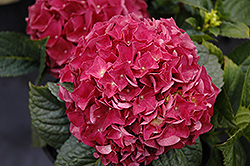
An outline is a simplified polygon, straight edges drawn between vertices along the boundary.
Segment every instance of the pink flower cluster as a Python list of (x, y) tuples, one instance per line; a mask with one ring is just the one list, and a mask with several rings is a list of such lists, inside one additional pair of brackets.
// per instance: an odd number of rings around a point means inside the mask
[(48, 56), (47, 61), (47, 65), (50, 69), (50, 71), (54, 76), (58, 77), (58, 73), (61, 68), (69, 61), (71, 56), (71, 52), (75, 47), (79, 39), (79, 37), (87, 35), (88, 33), (96, 22), (109, 20), (112, 16), (117, 15), (125, 15), (132, 12), (136, 14), (139, 18), (148, 17), (149, 15), (147, 11), (147, 5), (144, 0), (83, 0), (36, 0), (35, 4), (29, 7), (29, 16), (30, 17), (26, 18), (27, 24), (27, 34), (30, 34), (32, 40), (42, 39), (46, 37), (50, 36), (49, 40), (47, 44), (47, 52)]
[(74, 57), (60, 73), (61, 82), (73, 82), (74, 91), (70, 92), (61, 86), (59, 95), (66, 103), (67, 108), (66, 112), (71, 122), (70, 130), (73, 135), (84, 143), (96, 149), (95, 157), (101, 157), (102, 164), (126, 165), (137, 166), (142, 162), (146, 165), (163, 153), (167, 152), (171, 148), (182, 148), (185, 144), (192, 145), (199, 135), (210, 130), (212, 126), (210, 120), (213, 113), (213, 106), (219, 90), (212, 82), (204, 67), (197, 64), (198, 59), (196, 47), (186, 33), (177, 27), (173, 19), (152, 20), (148, 19), (140, 20), (131, 14), (126, 16), (116, 16), (108, 21), (96, 24), (88, 35), (80, 40), (74, 53)]

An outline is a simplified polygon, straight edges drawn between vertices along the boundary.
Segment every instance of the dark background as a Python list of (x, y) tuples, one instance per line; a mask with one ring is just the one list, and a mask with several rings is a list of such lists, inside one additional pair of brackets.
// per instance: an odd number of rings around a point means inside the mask
[[(36, 78), (37, 72), (33, 72), (33, 73), (23, 76), (11, 78), (0, 78), (0, 166), (51, 166), (53, 165), (41, 148), (31, 148), (31, 139), (30, 116), (28, 106), (28, 97), (29, 99), (28, 91), (29, 93), (28, 82), (30, 81), (34, 82)], [(35, 0), (21, 0), (20, 2), (4, 6), (0, 6), (0, 31), (17, 31), (15, 32), (25, 33), (26, 25), (25, 19), (28, 15), (28, 6), (34, 4)]]
[[(28, 82), (30, 81), (34, 82), (37, 75), (37, 71), (24, 76), (5, 78), (0, 78), (0, 148), (0, 166), (51, 166), (53, 165), (44, 152), (41, 148), (31, 148), (31, 139), (30, 116), (28, 106), (28, 97), (29, 99), (28, 91), (29, 93)], [(13, 31), (23, 33), (25, 33), (26, 25), (25, 19), (28, 15), (28, 6), (29, 6), (35, 3), (35, 0), (21, 0), (20, 2), (13, 4), (2, 6), (0, 6), (0, 31)], [(219, 38), (219, 42), (217, 44), (223, 51), (226, 56), (232, 49), (244, 41), (242, 40), (231, 40), (227, 38)]]

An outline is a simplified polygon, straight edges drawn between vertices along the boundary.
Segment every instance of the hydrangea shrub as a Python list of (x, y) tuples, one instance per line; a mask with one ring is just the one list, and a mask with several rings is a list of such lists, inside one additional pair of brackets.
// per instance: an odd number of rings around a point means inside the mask
[(125, 16), (116, 16), (108, 21), (96, 23), (90, 33), (85, 37), (81, 38), (74, 52), (73, 58), (60, 73), (60, 82), (72, 82), (74, 91), (70, 92), (61, 86), (59, 94), (66, 104), (68, 117), (71, 122), (70, 132), (80, 141), (96, 149), (95, 157), (101, 157), (102, 164), (107, 165), (111, 163), (115, 165), (138, 165), (142, 162), (146, 165), (171, 148), (182, 148), (185, 144), (190, 145), (194, 144), (199, 135), (212, 129), (210, 119), (213, 114), (213, 106), (219, 90), (212, 82), (204, 67), (197, 64), (199, 58), (195, 46), (187, 34), (177, 26), (172, 18), (168, 19), (153, 20), (147, 19), (141, 20), (132, 14)]
[(87, 35), (90, 30), (95, 23), (101, 21), (105, 21), (116, 15), (125, 15), (132, 12), (136, 14), (139, 18), (148, 17), (149, 15), (147, 11), (147, 3), (143, 0), (117, 0), (113, 1), (109, 0), (36, 0), (36, 3), (28, 8), (30, 17), (26, 18), (27, 24), (27, 32), (33, 40), (42, 39), (49, 36), (49, 39), (47, 43), (47, 51), (46, 49), (48, 55), (46, 63), (49, 68), (50, 73), (57, 77), (59, 71), (70, 59), (71, 55), (71, 51), (74, 49), (78, 42), (79, 37)]

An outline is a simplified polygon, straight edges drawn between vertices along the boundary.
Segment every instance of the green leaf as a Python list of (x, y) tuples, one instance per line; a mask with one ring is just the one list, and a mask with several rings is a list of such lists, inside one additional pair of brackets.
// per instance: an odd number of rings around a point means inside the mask
[(201, 143), (199, 138), (198, 138), (193, 146), (187, 145), (181, 149), (171, 149), (166, 153), (159, 156), (159, 159), (155, 160), (152, 161), (152, 165), (157, 166), (184, 166), (188, 165), (193, 166), (200, 166), (200, 165), (202, 161), (202, 148)]
[(29, 96), (30, 94), (29, 102), (29, 106), (31, 117), (31, 123), (37, 134), (48, 144), (55, 148), (60, 148), (63, 143), (67, 140), (70, 135), (69, 126), (69, 121), (66, 114), (65, 113), (65, 104), (57, 100), (57, 96), (56, 98), (51, 92), (48, 87), (48, 85), (39, 87), (31, 84), (29, 84), (30, 89)]
[(217, 97), (214, 107), (214, 113), (211, 121), (215, 129), (216, 128), (236, 128), (237, 130), (237, 126), (236, 123), (234, 119), (233, 111), (230, 104), (229, 100), (226, 94), (224, 89), (222, 89), (222, 90)]
[(182, 2), (192, 6), (206, 11), (210, 10), (213, 6), (211, 0), (198, 0), (200, 1), (194, 0), (179, 0), (177, 1)]
[(247, 41), (243, 43), (238, 46), (231, 52), (229, 52), (231, 53), (227, 56), (231, 59), (239, 66), (240, 66), (244, 73), (246, 73), (249, 65), (250, 65), (250, 42), (248, 39)]
[(245, 78), (245, 79), (242, 92), (241, 103), (240, 105), (242, 106), (246, 106), (244, 107), (249, 108), (250, 106), (250, 65), (249, 65)]
[(221, 147), (217, 147), (221, 150), (224, 157), (224, 165), (227, 166), (244, 166), (246, 165), (247, 157), (247, 152), (245, 148), (245, 145), (239, 140), (237, 140), (233, 143), (235, 144), (226, 144), (223, 146)]
[(246, 73), (248, 68), (250, 65), (250, 53), (249, 56), (245, 59), (243, 63), (240, 64), (240, 66), (244, 73)]
[(224, 67), (224, 75), (223, 73), (224, 81), (224, 87), (227, 94), (233, 110), (235, 115), (240, 105), (241, 97), (242, 93), (242, 89), (244, 82), (244, 74), (240, 67), (236, 65), (233, 61), (226, 57), (225, 56)]
[(170, 0), (155, 0), (155, 1), (159, 7), (160, 6), (167, 4), (169, 1)]
[(0, 32), (0, 76), (2, 77), (17, 76), (26, 74), (38, 68), (39, 67), (40, 55), (40, 41), (33, 41), (28, 38), (28, 36), (19, 33), (11, 32)]
[(39, 42), (40, 50), (40, 60), (39, 71), (39, 75), (36, 81), (36, 85), (38, 85), (41, 81), (43, 77), (45, 71), (46, 65), (46, 45), (49, 38), (46, 38), (40, 41), (39, 40), (36, 42)]
[(247, 157), (246, 155), (246, 151), (243, 144), (241, 143), (243, 142), (238, 139), (243, 135), (249, 140), (250, 136), (250, 110), (245, 107), (243, 107), (241, 106), (238, 111), (235, 119), (236, 123), (239, 128), (226, 142), (218, 146), (217, 147), (222, 151), (224, 158), (224, 164), (227, 166), (233, 166), (235, 165), (244, 166), (246, 162)]
[(243, 106), (239, 107), (239, 108), (236, 115), (235, 120), (237, 124), (238, 127), (240, 128), (244, 128), (250, 121), (250, 110)]
[(157, 160), (153, 160), (152, 163), (153, 166), (184, 166), (189, 165), (188, 161), (183, 152), (179, 149), (170, 149), (167, 153), (160, 155), (158, 159)]
[(238, 130), (235, 134), (230, 137), (226, 142), (217, 146), (222, 152), (222, 153), (224, 157), (224, 165), (229, 166), (245, 166), (246, 160), (247, 158), (246, 151), (243, 144), (242, 143), (239, 139), (243, 134), (246, 126), (245, 127)]
[(220, 32), (220, 28), (218, 27), (211, 27), (207, 29), (209, 30), (208, 31), (214, 35), (216, 38), (218, 36)]
[(185, 21), (191, 25), (194, 29), (197, 28), (198, 24), (198, 22), (194, 17), (190, 17), (185, 20)]
[(155, 0), (153, 1), (147, 1), (148, 5), (147, 11), (149, 12), (150, 16), (156, 18), (156, 19), (164, 17), (164, 18), (167, 17), (172, 16), (180, 12), (180, 6), (177, 4), (178, 2), (174, 0)]
[(225, 37), (234, 38), (240, 38), (245, 39), (249, 38), (249, 29), (247, 25), (241, 22), (234, 22), (222, 21), (221, 25), (220, 26), (220, 35)]
[(192, 30), (188, 29), (190, 30), (186, 30), (186, 32), (190, 37), (192, 40), (193, 41), (197, 42), (198, 43), (202, 43), (203, 41), (212, 40), (210, 41), (214, 40), (215, 40), (215, 39), (208, 35), (200, 31)]
[(222, 63), (223, 61), (224, 56), (223, 53), (220, 48), (219, 48), (215, 45), (212, 43), (207, 41), (203, 41), (202, 45), (203, 45), (208, 49), (209, 53), (215, 55), (219, 58), (219, 62)]
[(232, 17), (233, 20), (238, 21), (244, 22), (246, 24), (250, 26), (250, 19), (249, 15), (250, 11), (250, 1), (248, 0), (225, 0), (224, 2), (225, 10), (230, 13), (231, 13)]
[(48, 88), (53, 95), (57, 98), (57, 100), (62, 102), (64, 101), (60, 99), (62, 98), (60, 98), (58, 92), (59, 94), (59, 87), (58, 83), (56, 83), (48, 82), (47, 84)]
[(221, 161), (223, 161), (223, 157), (221, 152), (222, 151), (218, 150), (215, 146), (212, 151), (212, 153), (209, 158), (207, 162), (206, 166), (223, 166), (223, 162)]
[(198, 52), (198, 54), (200, 57), (200, 58), (198, 62), (199, 65), (203, 65), (205, 67), (208, 74), (212, 79), (212, 82), (220, 89), (223, 85), (223, 69), (222, 71), (221, 66), (218, 62), (218, 59), (216, 55), (210, 54), (208, 49), (204, 46), (202, 45), (196, 44)]
[(240, 63), (240, 66), (244, 73), (246, 73), (248, 69), (248, 68), (250, 65), (250, 53), (249, 55), (241, 65)]
[[(221, 134), (221, 130), (215, 131), (214, 129), (209, 131), (208, 132), (201, 135), (200, 134), (201, 141), (203, 146), (201, 147), (204, 147), (203, 152), (204, 160), (203, 158), (202, 166), (204, 165), (209, 166), (223, 166), (223, 159), (222, 152), (214, 145), (221, 143), (221, 139), (219, 138)], [(214, 165), (212, 164), (217, 163)]]
[(216, 0), (214, 9), (218, 11), (218, 13), (220, 20), (229, 20), (231, 17), (231, 13), (225, 11), (225, 7), (223, 1), (221, 0)]
[(246, 139), (250, 142), (250, 125), (248, 125), (250, 122), (250, 110), (247, 108), (243, 106), (241, 106), (238, 111), (236, 115), (235, 121), (236, 121), (238, 127), (240, 128), (244, 128), (244, 133), (243, 133)]
[(74, 136), (70, 136), (70, 138), (65, 142), (61, 148), (56, 160), (54, 164), (54, 166), (96, 166), (100, 166), (102, 165), (99, 160), (94, 157), (93, 154), (95, 152), (94, 148), (88, 146), (82, 143), (83, 142), (79, 143), (78, 141)]

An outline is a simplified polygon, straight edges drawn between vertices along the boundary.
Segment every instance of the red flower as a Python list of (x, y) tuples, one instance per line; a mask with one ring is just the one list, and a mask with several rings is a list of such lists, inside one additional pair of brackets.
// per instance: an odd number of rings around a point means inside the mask
[(152, 20), (148, 19), (140, 20), (132, 14), (127, 16), (116, 16), (108, 21), (96, 24), (88, 35), (80, 40), (74, 52), (74, 57), (61, 72), (61, 82), (73, 82), (74, 92), (69, 92), (60, 86), (59, 96), (67, 103), (67, 114), (71, 122), (71, 133), (84, 143), (94, 147), (97, 152), (95, 156), (100, 157), (103, 164), (107, 165), (111, 163), (115, 165), (139, 165), (142, 161), (146, 165), (163, 153), (167, 152), (171, 148), (182, 148), (185, 144), (192, 145), (199, 135), (210, 130), (212, 126), (210, 120), (213, 113), (213, 106), (219, 90), (212, 82), (204, 67), (197, 64), (198, 60), (196, 47), (185, 32), (177, 27), (173, 19)]
[(126, 15), (129, 13), (135, 13), (139, 18), (148, 17), (149, 15), (147, 12), (147, 6), (144, 0), (117, 0), (113, 1), (107, 0), (36, 0), (35, 4), (29, 7), (29, 16), (30, 17), (26, 18), (27, 24), (27, 34), (30, 34), (32, 40), (42, 39), (49, 36), (50, 37), (47, 44), (47, 66), (49, 67), (50, 73), (57, 77), (60, 69), (64, 67), (71, 58), (71, 52), (75, 47), (77, 45), (78, 41), (81, 36), (86, 36), (96, 22), (109, 20), (112, 16), (119, 15)]

